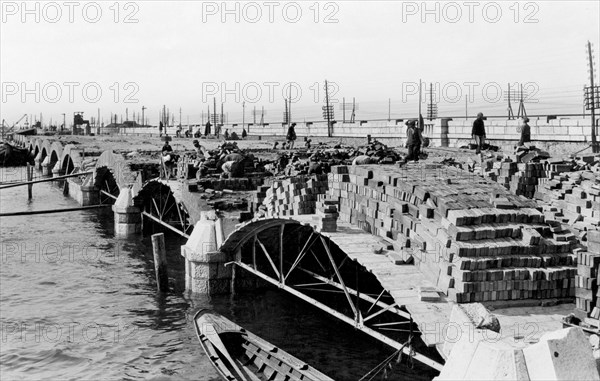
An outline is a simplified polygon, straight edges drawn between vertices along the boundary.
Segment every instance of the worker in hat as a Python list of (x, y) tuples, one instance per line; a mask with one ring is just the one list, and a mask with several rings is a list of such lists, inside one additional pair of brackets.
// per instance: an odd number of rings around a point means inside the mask
[(420, 148), (422, 141), (422, 136), (419, 129), (416, 126), (416, 120), (411, 120), (406, 123), (407, 127), (407, 135), (406, 146), (408, 149), (408, 156), (406, 157), (406, 161), (412, 161), (410, 160), (418, 161)]
[(524, 117), (522, 122), (521, 129), (521, 136), (520, 140), (518, 144), (519, 146), (523, 146), (526, 142), (527, 143), (531, 142), (531, 137), (530, 126), (528, 125), (529, 119), (528, 117)]
[(477, 113), (477, 119), (474, 121), (472, 131), (472, 137), (474, 138), (477, 145), (476, 152), (478, 154), (481, 152), (482, 148), (485, 143), (486, 134), (485, 130), (485, 126), (483, 117), (483, 113)]

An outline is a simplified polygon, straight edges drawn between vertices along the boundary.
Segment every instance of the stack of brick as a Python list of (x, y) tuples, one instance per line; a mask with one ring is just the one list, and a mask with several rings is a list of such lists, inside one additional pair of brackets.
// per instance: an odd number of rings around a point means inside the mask
[(575, 243), (559, 230), (553, 232), (536, 202), (513, 194), (496, 183), (491, 183), (471, 173), (452, 168), (428, 165), (403, 168), (369, 166), (333, 167), (329, 179), (329, 195), (340, 199), (340, 219), (358, 226), (371, 233), (393, 240), (395, 250), (404, 253), (406, 260), (414, 260), (424, 275), (452, 300), (462, 303), (499, 300), (567, 298), (575, 295), (574, 281), (576, 258), (572, 251)]
[(514, 175), (510, 182), (509, 190), (513, 193), (519, 195), (523, 195), (529, 198), (533, 198), (540, 180), (546, 177), (546, 175), (543, 163), (517, 163), (518, 170)]
[(546, 183), (536, 192), (535, 197), (545, 203), (544, 211), (547, 219), (554, 220), (568, 225), (570, 229), (576, 233), (581, 239), (587, 230), (600, 228), (600, 168), (598, 172), (587, 171), (581, 171), (553, 174), (550, 180)]
[(586, 233), (586, 241), (587, 251), (582, 251), (578, 253), (578, 266), (576, 280), (576, 306), (579, 310), (583, 311), (585, 316), (588, 316), (596, 321), (596, 328), (598, 325), (597, 321), (600, 317), (600, 303), (598, 303), (599, 290), (598, 285), (600, 273), (600, 230), (591, 230)]
[(250, 200), (250, 210), (252, 211), (256, 211), (261, 204), (262, 206), (267, 195), (267, 191), (271, 188), (272, 184), (270, 185), (263, 185), (259, 186), (255, 192), (254, 191), (252, 197)]
[(320, 195), (319, 200), (316, 204), (316, 216), (313, 217), (316, 226), (316, 230), (320, 232), (337, 232), (337, 220), (339, 216), (338, 209), (338, 200), (324, 195)]
[(287, 216), (309, 214), (314, 214), (317, 200), (319, 195), (325, 194), (327, 190), (327, 175), (317, 175), (313, 176), (299, 176), (293, 177), (283, 180), (274, 181), (270, 188), (265, 191), (265, 195), (263, 203), (267, 208), (267, 214), (273, 216)]

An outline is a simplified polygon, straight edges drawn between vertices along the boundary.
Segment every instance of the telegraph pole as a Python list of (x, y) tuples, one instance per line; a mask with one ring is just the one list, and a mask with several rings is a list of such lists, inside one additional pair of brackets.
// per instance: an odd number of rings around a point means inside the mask
[(142, 125), (145, 125), (145, 121), (144, 117), (145, 111), (147, 108), (144, 106), (142, 106)]
[(332, 107), (330, 107), (329, 103), (328, 88), (328, 84), (326, 79), (325, 82), (325, 89), (326, 101), (325, 114), (327, 121), (328, 138), (332, 136), (331, 125), (332, 114), (333, 112)]
[[(245, 127), (245, 102), (242, 103), (243, 111), (242, 124), (242, 128), (244, 131)], [(249, 133), (249, 128), (248, 131)]]
[(388, 122), (391, 121), (391, 98), (389, 98), (388, 101)]
[(596, 134), (596, 118), (595, 111), (596, 105), (595, 92), (597, 91), (594, 85), (594, 69), (592, 51), (591, 47), (591, 43), (588, 41), (589, 70), (590, 72), (590, 81), (591, 89), (590, 87), (591, 121), (591, 136), (593, 153), (597, 153), (600, 152), (600, 148), (598, 145)]
[(509, 82), (508, 87), (508, 118), (509, 120), (513, 120), (514, 119), (514, 115), (511, 102), (511, 87)]

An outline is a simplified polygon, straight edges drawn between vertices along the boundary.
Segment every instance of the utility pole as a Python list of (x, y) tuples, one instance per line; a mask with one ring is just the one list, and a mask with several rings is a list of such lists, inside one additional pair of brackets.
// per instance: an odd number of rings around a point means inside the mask
[(421, 107), (422, 99), (422, 87), (421, 78), (419, 81), (419, 108), (418, 106), (419, 112), (419, 117), (422, 113)]
[(290, 84), (289, 89), (289, 122), (290, 126), (292, 122), (292, 103), (291, 90), (292, 86)]
[(593, 58), (592, 53), (591, 44), (588, 40), (587, 48), (588, 47), (589, 66), (590, 78), (590, 98), (591, 120), (591, 136), (593, 153), (600, 153), (600, 148), (598, 145), (596, 134), (596, 117), (595, 112), (596, 104), (596, 100), (595, 98), (597, 90), (594, 84), (594, 69)]
[(144, 106), (142, 106), (142, 124), (143, 126), (146, 125), (144, 117), (145, 115), (145, 110), (148, 109)]
[(180, 106), (179, 115), (179, 127), (182, 127), (182, 110)]
[(509, 120), (513, 120), (514, 119), (514, 115), (511, 102), (511, 87), (509, 82), (508, 87), (508, 118)]
[(214, 96), (213, 101), (213, 117), (215, 126), (215, 130), (216, 132), (217, 124), (218, 120), (217, 122), (218, 117), (217, 116), (216, 103), (216, 99)]
[(519, 107), (518, 111), (517, 118), (523, 118), (527, 116), (524, 104), (523, 87), (522, 83), (520, 86), (520, 100)]
[(254, 106), (253, 111), (253, 124), (256, 125), (256, 106)]
[(388, 122), (391, 121), (391, 98), (389, 98), (388, 101)]
[(356, 106), (355, 99), (353, 96), (353, 101), (352, 112), (350, 122), (353, 123), (355, 122), (355, 118)]
[[(242, 103), (243, 111), (242, 124), (242, 128), (244, 131), (245, 127), (245, 102)], [(248, 129), (248, 133), (249, 131), (251, 129)]]
[(325, 80), (325, 86), (326, 104), (324, 112), (327, 120), (327, 123), (328, 137), (332, 136), (331, 120), (333, 117), (333, 113), (332, 106), (329, 105), (328, 86), (327, 80)]
[(468, 95), (466, 95), (465, 98), (465, 119), (468, 119)]

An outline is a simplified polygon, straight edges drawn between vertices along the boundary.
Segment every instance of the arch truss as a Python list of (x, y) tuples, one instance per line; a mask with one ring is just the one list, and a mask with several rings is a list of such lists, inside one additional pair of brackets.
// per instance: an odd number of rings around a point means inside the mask
[(239, 267), (269, 283), (297, 297), (378, 340), (436, 370), (440, 371), (443, 365), (427, 356), (416, 352), (412, 341), (414, 325), (410, 314), (404, 310), (380, 284), (375, 276), (341, 250), (331, 239), (319, 233), (309, 226), (294, 220), (276, 219), (258, 219), (240, 227), (230, 235), (220, 250), (234, 255), (232, 288), (235, 283), (235, 267)]

